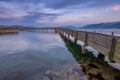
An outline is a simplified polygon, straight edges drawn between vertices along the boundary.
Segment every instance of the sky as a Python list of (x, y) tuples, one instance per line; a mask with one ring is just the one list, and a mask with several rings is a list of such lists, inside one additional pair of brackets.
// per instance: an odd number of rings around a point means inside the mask
[(80, 27), (89, 24), (107, 22), (111, 22), (120, 21), (120, 0), (0, 0), (0, 25), (22, 25), (26, 26), (43, 27), (49, 27), (53, 26), (53, 27), (69, 25)]

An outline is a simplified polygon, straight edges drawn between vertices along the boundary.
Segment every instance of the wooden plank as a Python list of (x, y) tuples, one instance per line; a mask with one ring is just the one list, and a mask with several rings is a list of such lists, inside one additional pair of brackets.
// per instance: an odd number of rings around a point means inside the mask
[(117, 37), (116, 50), (115, 48), (114, 60), (119, 63), (120, 63), (120, 37)]
[[(87, 34), (88, 37), (86, 37), (86, 32), (84, 31), (78, 31), (78, 35), (77, 39), (80, 40), (90, 46), (94, 48), (100, 52), (107, 56), (109, 56), (110, 51), (112, 44), (111, 45), (112, 39), (112, 37), (114, 36), (105, 34), (91, 32), (87, 32), (88, 36)], [(116, 60), (120, 62), (120, 37), (116, 36), (115, 36), (118, 42), (117, 43), (115, 50), (115, 58), (114, 56), (115, 60)], [(67, 29), (63, 29), (61, 30), (65, 33), (64, 34), (68, 33), (67, 34), (71, 35), (71, 36), (76, 38), (76, 31), (78, 30)], [(115, 48), (115, 45), (114, 46)]]

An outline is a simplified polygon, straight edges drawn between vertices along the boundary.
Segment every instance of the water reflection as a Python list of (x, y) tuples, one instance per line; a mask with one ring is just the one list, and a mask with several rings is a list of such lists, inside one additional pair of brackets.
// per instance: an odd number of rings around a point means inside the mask
[(20, 32), (20, 34), (18, 35), (4, 36), (0, 36), (0, 76), (0, 80), (81, 80), (85, 79), (85, 77), (79, 66), (75, 60), (72, 56), (72, 55), (67, 49), (64, 45), (65, 45), (64, 43), (58, 35), (54, 34), (48, 34), (44, 33), (44, 34), (32, 32)]

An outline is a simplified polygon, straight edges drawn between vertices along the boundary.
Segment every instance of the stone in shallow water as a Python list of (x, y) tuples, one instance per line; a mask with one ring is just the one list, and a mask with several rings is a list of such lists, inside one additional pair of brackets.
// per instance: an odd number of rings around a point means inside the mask
[(47, 70), (45, 73), (45, 78), (42, 79), (45, 80), (46, 77), (51, 80), (51, 79), (54, 80), (86, 80), (86, 78), (84, 74), (81, 69), (81, 68), (74, 64), (72, 65), (73, 64), (69, 64), (65, 65), (62, 67), (58, 69), (51, 70)]
[(43, 80), (51, 80), (46, 76), (45, 77), (44, 75)]

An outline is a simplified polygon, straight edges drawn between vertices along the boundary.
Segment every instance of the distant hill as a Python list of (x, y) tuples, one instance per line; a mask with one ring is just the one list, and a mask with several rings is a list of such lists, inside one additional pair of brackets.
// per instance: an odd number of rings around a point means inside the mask
[[(112, 28), (116, 29), (120, 29), (120, 21), (116, 21), (118, 22), (112, 22), (104, 23), (94, 24), (90, 24), (82, 27), (70, 26), (72, 25), (68, 26), (59, 26), (62, 28), (75, 29), (114, 29)], [(14, 25), (10, 26), (0, 25), (0, 29), (1, 27), (5, 28), (9, 27), (10, 28), (16, 28), (20, 29), (25, 28), (36, 28), (34, 27), (28, 26)]]
[(18, 29), (25, 28), (36, 28), (34, 27), (26, 26), (14, 25), (10, 26), (0, 25), (0, 28), (20, 28)]
[(78, 27), (72, 26), (61, 26), (61, 28), (65, 28), (72, 29), (78, 29)]
[(110, 29), (115, 28), (116, 29), (120, 29), (120, 21), (116, 22), (112, 22), (104, 23), (95, 24), (91, 24), (81, 27), (83, 29)]

